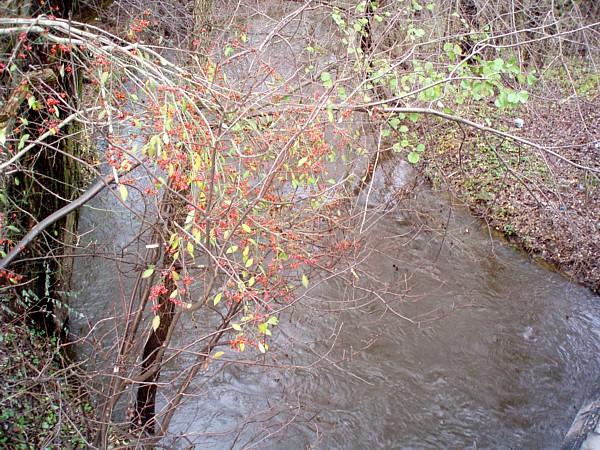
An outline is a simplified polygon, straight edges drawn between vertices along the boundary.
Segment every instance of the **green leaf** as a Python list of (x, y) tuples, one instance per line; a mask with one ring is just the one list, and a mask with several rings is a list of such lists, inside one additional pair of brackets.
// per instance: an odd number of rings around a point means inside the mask
[(236, 331), (241, 331), (242, 329), (242, 328), (239, 324), (233, 323), (232, 322), (231, 327)]
[(109, 72), (107, 71), (106, 71), (102, 73), (101, 78), (101, 84), (103, 84), (107, 82), (109, 76)]
[(143, 279), (148, 278), (154, 273), (155, 267), (156, 266), (149, 266), (142, 274), (141, 278)]
[(242, 229), (247, 233), (251, 233), (252, 231), (251, 227), (248, 225), (244, 223), (242, 225)]
[(278, 320), (277, 317), (273, 316), (270, 316), (266, 323), (272, 325), (276, 325), (278, 324)]
[(303, 165), (307, 162), (308, 158), (308, 156), (306, 156), (302, 158), (298, 161), (297, 166), (298, 167), (302, 166)]
[(423, 152), (425, 149), (425, 145), (423, 144), (418, 144), (416, 148), (416, 151), (421, 152)]
[(250, 258), (246, 261), (245, 266), (247, 268), (248, 268), (252, 265), (254, 261), (253, 262), (253, 258)]
[(331, 74), (327, 72), (322, 72), (320, 77), (322, 82), (325, 87), (331, 87), (333, 83), (331, 79)]
[(529, 97), (529, 93), (526, 91), (522, 90), (517, 94), (518, 98), (518, 101), (524, 104), (525, 103), (527, 102)]
[(24, 134), (21, 138), (19, 143), (18, 146), (18, 150), (21, 150), (25, 145), (27, 139), (29, 139), (30, 135), (28, 134)]
[(236, 245), (231, 245), (226, 252), (226, 254), (230, 254), (233, 253), (237, 251), (239, 247)]
[(302, 276), (302, 285), (306, 288), (308, 288), (309, 282), (309, 281), (308, 277), (304, 274)]
[(420, 158), (419, 154), (415, 152), (410, 152), (408, 155), (408, 161), (413, 164), (415, 164), (419, 162)]
[(161, 316), (157, 315), (153, 318), (152, 325), (153, 331), (157, 332), (156, 331), (160, 325), (160, 317)]
[(231, 55), (233, 51), (233, 48), (231, 46), (227, 46), (225, 50), (224, 51), (224, 55), (227, 56)]
[(223, 292), (219, 292), (216, 296), (215, 295), (214, 302), (215, 307), (221, 300), (223, 294), (221, 293)]

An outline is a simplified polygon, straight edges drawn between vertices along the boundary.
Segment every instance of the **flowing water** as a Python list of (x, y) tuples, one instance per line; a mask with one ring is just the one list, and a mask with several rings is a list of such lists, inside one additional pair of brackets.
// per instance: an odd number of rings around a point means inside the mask
[[(165, 442), (171, 447), (222, 448), (328, 448), (351, 449), (384, 448), (558, 448), (582, 402), (599, 389), (600, 349), (600, 301), (590, 292), (531, 262), (525, 255), (491, 236), (488, 229), (438, 195), (421, 186), (395, 209), (374, 216), (362, 225), (370, 230), (370, 250), (356, 256), (361, 262), (341, 277), (332, 277), (307, 292), (306, 307), (283, 316), (263, 365), (226, 363), (211, 365), (198, 379), (194, 393), (173, 418), (169, 432), (187, 435), (186, 439)], [(74, 284), (80, 290), (73, 307), (85, 317), (74, 320), (84, 334), (87, 322), (94, 324), (96, 336), (114, 333), (110, 325), (104, 330), (98, 319), (119, 315), (135, 272), (132, 267), (101, 258), (85, 257), (77, 259)], [(139, 251), (135, 236), (142, 231), (112, 197), (104, 193), (82, 210), (81, 227), (84, 242), (93, 242), (125, 258)], [(361, 207), (381, 205), (390, 196), (362, 198)], [(166, 380), (184, 368), (173, 364), (162, 372)], [(255, 28), (273, 27), (261, 16)], [(110, 339), (104, 339), (105, 349), (114, 352)], [(297, 39), (289, 39), (300, 48), (308, 44)], [(194, 332), (187, 322), (180, 333)]]
[[(196, 448), (241, 448), (253, 445), (262, 448), (449, 448), (558, 448), (580, 404), (597, 389), (600, 360), (600, 304), (594, 295), (557, 274), (549, 272), (507, 244), (490, 237), (490, 233), (467, 214), (421, 187), (413, 199), (400, 205), (407, 211), (376, 215), (370, 224), (375, 247), (344, 281), (333, 277), (310, 292), (309, 308), (284, 316), (271, 350), (278, 359), (276, 368), (233, 364), (215, 365), (200, 377), (197, 397), (184, 404), (172, 423), (171, 432), (186, 434)], [(81, 291), (75, 305), (91, 322), (118, 307), (114, 304), (124, 279), (116, 275), (115, 267), (99, 259), (81, 259), (76, 277)], [(115, 246), (122, 249), (124, 240), (132, 240), (136, 232), (127, 214), (107, 213), (101, 198), (83, 211), (82, 228), (96, 224), (87, 237), (114, 239)], [(168, 444), (183, 449), (184, 440)]]

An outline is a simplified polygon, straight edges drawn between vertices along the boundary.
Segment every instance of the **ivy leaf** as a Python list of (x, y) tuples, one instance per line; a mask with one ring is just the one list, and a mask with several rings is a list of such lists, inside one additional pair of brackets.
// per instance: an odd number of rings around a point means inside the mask
[(161, 316), (157, 315), (153, 318), (152, 325), (153, 331), (157, 332), (156, 331), (160, 325), (160, 317)]

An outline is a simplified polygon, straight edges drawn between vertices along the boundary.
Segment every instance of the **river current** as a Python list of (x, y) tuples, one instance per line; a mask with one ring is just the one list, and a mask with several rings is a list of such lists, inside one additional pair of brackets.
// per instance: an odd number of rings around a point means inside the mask
[[(169, 441), (168, 445), (177, 448), (192, 444), (198, 448), (356, 448), (558, 448), (581, 403), (597, 389), (600, 364), (600, 302), (589, 291), (533, 263), (526, 255), (490, 235), (490, 231), (466, 212), (422, 186), (391, 211), (375, 215), (364, 226), (371, 230), (373, 246), (349, 278), (330, 278), (307, 293), (306, 307), (282, 318), (271, 347), (277, 358), (277, 367), (228, 363), (212, 365), (199, 379), (194, 398), (183, 405), (171, 424), (171, 433), (187, 435), (187, 441)], [(96, 258), (79, 259), (74, 280), (80, 292), (74, 306), (90, 323), (117, 307), (128, 278), (110, 262)], [(106, 194), (82, 211), (82, 231), (87, 238), (120, 247), (136, 233), (128, 214), (108, 211), (116, 207)], [(165, 380), (182, 368), (173, 365), (164, 371)], [(270, 366), (272, 358), (261, 361)]]

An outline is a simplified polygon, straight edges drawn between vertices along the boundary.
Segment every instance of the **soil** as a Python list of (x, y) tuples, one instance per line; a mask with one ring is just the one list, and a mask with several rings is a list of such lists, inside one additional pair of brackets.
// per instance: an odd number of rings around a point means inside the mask
[[(532, 95), (528, 104), (492, 122), (493, 126), (543, 146), (561, 157), (509, 141), (462, 128), (454, 124), (438, 122), (433, 127), (436, 131), (429, 135), (435, 149), (421, 167), (434, 186), (446, 188), (469, 206), (473, 213), (486, 221), (488, 225), (518, 244), (534, 258), (546, 262), (571, 279), (588, 287), (596, 293), (600, 293), (600, 95), (571, 96), (561, 95), (560, 87), (545, 86), (543, 95), (539, 93)], [(517, 128), (515, 118), (523, 119), (523, 127)], [(593, 169), (586, 170), (573, 164)]]

